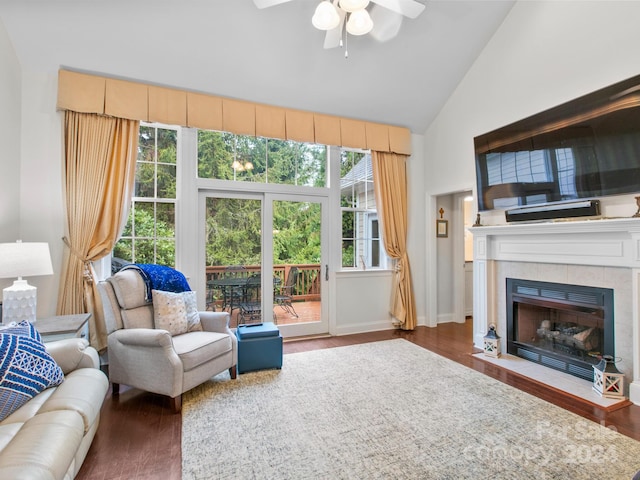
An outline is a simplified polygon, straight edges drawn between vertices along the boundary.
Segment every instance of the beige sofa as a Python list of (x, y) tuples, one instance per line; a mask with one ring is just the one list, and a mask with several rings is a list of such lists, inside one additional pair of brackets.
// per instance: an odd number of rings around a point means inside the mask
[(73, 479), (81, 467), (98, 427), (100, 411), (108, 388), (108, 381), (105, 374), (100, 370), (98, 354), (84, 339), (72, 338), (46, 344), (47, 350), (64, 372), (66, 378), (60, 385), (43, 391), (0, 422), (0, 479)]

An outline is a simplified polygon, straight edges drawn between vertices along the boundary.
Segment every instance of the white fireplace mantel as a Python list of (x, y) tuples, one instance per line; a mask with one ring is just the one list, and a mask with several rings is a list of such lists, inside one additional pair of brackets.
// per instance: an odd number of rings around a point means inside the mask
[[(626, 269), (631, 288), (626, 284), (616, 292), (618, 303), (624, 307), (619, 310), (628, 310), (629, 315), (625, 315), (624, 322), (633, 322), (623, 328), (616, 327), (616, 336), (626, 330), (632, 335), (631, 343), (628, 339), (620, 342), (625, 346), (624, 354), (627, 358), (627, 368), (622, 370), (630, 380), (629, 397), (636, 405), (640, 403), (640, 218), (615, 218), (609, 219), (546, 222), (473, 227), (471, 231), (474, 237), (474, 309), (473, 313), (474, 329), (474, 344), (479, 348), (483, 348), (483, 338), (490, 324), (498, 324), (498, 332), (506, 307), (504, 301), (504, 283), (497, 273), (502, 262), (519, 262), (524, 265), (531, 264), (531, 270), (540, 265), (571, 266), (618, 268)], [(543, 281), (556, 281), (556, 279), (536, 278)], [(597, 286), (613, 288), (613, 284)], [(616, 342), (616, 356), (618, 356), (618, 342)]]

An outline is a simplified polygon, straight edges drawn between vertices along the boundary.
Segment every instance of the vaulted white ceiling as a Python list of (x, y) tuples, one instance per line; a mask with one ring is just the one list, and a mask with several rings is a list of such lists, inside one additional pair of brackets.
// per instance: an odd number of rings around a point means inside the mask
[(319, 0), (297, 0), (260, 10), (249, 0), (0, 0), (0, 21), (5, 25), (23, 71), (53, 73), (61, 67), (274, 105), (408, 127), (416, 133), (423, 133), (515, 3), (510, 0), (418, 0), (426, 4), (426, 10), (415, 20), (404, 19), (398, 37), (380, 44), (370, 36), (348, 38), (348, 59), (341, 48), (323, 50), (324, 33), (313, 28), (310, 19)]

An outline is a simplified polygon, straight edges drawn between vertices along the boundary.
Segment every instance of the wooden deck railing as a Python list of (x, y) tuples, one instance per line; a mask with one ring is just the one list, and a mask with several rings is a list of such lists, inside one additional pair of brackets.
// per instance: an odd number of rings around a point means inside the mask
[[(279, 277), (281, 284), (284, 284), (292, 266), (298, 267), (298, 274), (296, 284), (293, 290), (293, 301), (320, 301), (320, 264), (304, 264), (288, 265), (275, 265), (273, 273), (274, 277)], [(222, 278), (235, 277), (247, 277), (256, 273), (261, 273), (262, 269), (260, 265), (243, 265), (244, 268), (239, 270), (230, 268), (225, 266), (206, 266), (206, 282)]]

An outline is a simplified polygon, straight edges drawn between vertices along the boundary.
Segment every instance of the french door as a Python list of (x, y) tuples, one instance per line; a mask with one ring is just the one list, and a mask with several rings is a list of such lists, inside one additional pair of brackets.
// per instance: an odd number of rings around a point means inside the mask
[(284, 337), (319, 334), (328, 332), (327, 300), (328, 282), (327, 198), (319, 196), (219, 191), (202, 191), (200, 195), (200, 230), (199, 238), (203, 239), (200, 257), (204, 265), (207, 299), (206, 305), (209, 310), (224, 310), (230, 312), (232, 327), (245, 323), (275, 321)]

